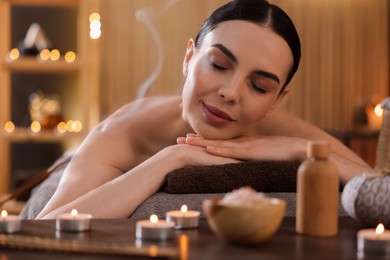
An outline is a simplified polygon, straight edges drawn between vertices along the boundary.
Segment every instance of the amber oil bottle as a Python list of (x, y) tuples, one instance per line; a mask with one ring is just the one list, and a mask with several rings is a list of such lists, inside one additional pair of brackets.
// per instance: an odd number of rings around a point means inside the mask
[(338, 235), (338, 216), (339, 194), (339, 177), (338, 170), (335, 164), (329, 161), (330, 149), (330, 143), (323, 141), (312, 141), (308, 143), (307, 155), (307, 159), (301, 163), (298, 169), (297, 176), (297, 197), (296, 220), (296, 232), (304, 235), (326, 237)]

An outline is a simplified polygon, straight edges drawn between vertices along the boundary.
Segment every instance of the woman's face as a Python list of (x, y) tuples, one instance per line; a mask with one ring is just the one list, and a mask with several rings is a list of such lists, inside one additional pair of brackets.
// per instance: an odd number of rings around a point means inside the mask
[(260, 121), (271, 113), (280, 102), (287, 92), (280, 93), (282, 87), (286, 80), (293, 63), (293, 58), (289, 46), (283, 39), (268, 28), (244, 21), (235, 20), (222, 23), (206, 35), (203, 42), (199, 48), (195, 48), (192, 40), (189, 41), (187, 51), (183, 65), (183, 71), (186, 78), (183, 91), (183, 118), (188, 121), (195, 132), (208, 139), (228, 139), (237, 137), (250, 132)]

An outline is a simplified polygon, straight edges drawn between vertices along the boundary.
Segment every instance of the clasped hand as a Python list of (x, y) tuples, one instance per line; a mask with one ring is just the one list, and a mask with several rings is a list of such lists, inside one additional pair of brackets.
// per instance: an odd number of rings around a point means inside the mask
[(186, 144), (194, 146), (204, 147), (208, 153), (213, 155), (235, 159), (240, 161), (257, 160), (301, 160), (305, 159), (306, 154), (305, 150), (307, 141), (306, 139), (294, 137), (274, 136), (243, 137), (227, 140), (211, 140), (205, 139), (198, 135), (190, 133), (185, 137), (177, 137), (177, 144)]

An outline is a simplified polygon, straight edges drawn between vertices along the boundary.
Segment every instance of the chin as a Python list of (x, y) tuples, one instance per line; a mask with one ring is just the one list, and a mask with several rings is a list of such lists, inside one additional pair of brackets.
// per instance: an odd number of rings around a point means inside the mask
[(239, 136), (240, 135), (234, 135), (230, 133), (228, 133), (224, 130), (222, 129), (214, 128), (210, 129), (210, 127), (202, 128), (198, 128), (194, 127), (193, 130), (194, 128), (195, 133), (206, 139), (213, 140), (226, 140), (235, 138)]

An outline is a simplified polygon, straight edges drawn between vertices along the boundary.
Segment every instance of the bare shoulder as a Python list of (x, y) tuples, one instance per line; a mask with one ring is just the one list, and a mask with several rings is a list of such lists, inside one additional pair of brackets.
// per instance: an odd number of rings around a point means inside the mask
[(261, 121), (256, 130), (258, 134), (265, 135), (295, 136), (307, 136), (310, 132), (314, 130), (322, 132), (319, 128), (304, 120), (290, 113), (278, 110), (273, 112), (270, 116)]
[(180, 109), (180, 104), (181, 100), (180, 96), (158, 96), (154, 97), (150, 97), (134, 101), (127, 104), (120, 108), (101, 123), (102, 127), (108, 127), (106, 128), (116, 127), (119, 123), (122, 129), (127, 126), (131, 126), (138, 123), (152, 122), (156, 120), (166, 120), (166, 117), (174, 117)]
[(164, 131), (168, 131), (166, 126), (172, 124), (180, 115), (180, 97), (152, 97), (135, 101), (128, 104), (119, 109), (99, 124), (85, 139), (78, 152), (84, 159), (90, 157), (94, 161), (99, 158), (100, 163), (113, 166), (124, 171), (134, 166), (163, 147), (173, 142), (165, 136)]

